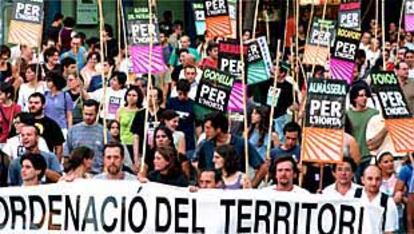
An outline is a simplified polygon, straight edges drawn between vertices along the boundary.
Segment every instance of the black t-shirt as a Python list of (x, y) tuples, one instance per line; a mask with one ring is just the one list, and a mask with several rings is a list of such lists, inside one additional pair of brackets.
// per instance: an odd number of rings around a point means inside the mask
[(60, 64), (56, 64), (54, 68), (52, 69), (48, 69), (48, 68), (45, 63), (42, 67), (44, 75), (47, 76), (51, 73), (54, 72), (52, 73), (58, 74), (62, 74), (63, 71), (61, 66)]
[(39, 119), (35, 119), (35, 125), (39, 128), (40, 132), (40, 134), (45, 140), (50, 151), (52, 152), (54, 151), (54, 147), (57, 146), (62, 145), (65, 141), (61, 129), (57, 123), (52, 119), (46, 116), (42, 117), (44, 118)]
[(171, 74), (171, 79), (176, 82), (178, 82), (180, 73), (183, 68), (183, 65), (181, 64), (176, 66), (175, 66)]
[[(293, 85), (289, 82), (285, 80), (284, 81), (280, 83), (278, 82), (276, 87), (281, 89), (281, 90), (277, 105), (276, 106), (274, 110), (274, 114), (273, 118), (277, 118), (285, 114), (286, 114), (287, 109), (293, 104)], [(269, 80), (260, 83), (256, 85), (255, 90), (261, 91), (259, 92), (254, 93), (254, 100), (263, 104), (266, 104), (267, 96), (268, 91), (270, 87), (273, 87), (273, 79), (269, 79)], [(263, 91), (266, 90), (265, 92)]]
[(57, 43), (59, 38), (59, 33), (61, 29), (61, 27), (58, 27), (50, 26), (48, 29), (47, 35), (49, 39), (51, 39), (55, 42)]
[(189, 183), (185, 176), (183, 174), (175, 173), (168, 175), (163, 175), (161, 174), (157, 171), (151, 171), (148, 175), (148, 179), (152, 182), (156, 182), (169, 185), (181, 187), (187, 187)]
[[(130, 130), (133, 134), (139, 135), (139, 146), (140, 152), (142, 152), (143, 144), (145, 121), (145, 109), (142, 109), (136, 113)], [(149, 113), (148, 111), (147, 125), (148, 124), (147, 132), (154, 131), (157, 126), (159, 126), (162, 121), (162, 113), (165, 109), (160, 108), (157, 113), (157, 120), (158, 122), (155, 121), (155, 116), (151, 115), (150, 111)]]

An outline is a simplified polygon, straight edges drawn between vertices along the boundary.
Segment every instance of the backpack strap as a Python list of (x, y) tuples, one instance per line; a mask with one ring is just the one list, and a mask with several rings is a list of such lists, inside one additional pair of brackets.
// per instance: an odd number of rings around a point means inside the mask
[(362, 196), (362, 194), (363, 188), (361, 187), (357, 188), (356, 188), (354, 195), (354, 198), (361, 198)]
[(386, 219), (387, 209), (387, 205), (389, 197), (387, 194), (383, 193), (381, 193), (380, 204), (380, 206), (384, 208), (383, 217), (382, 228), (383, 232), (385, 229)]

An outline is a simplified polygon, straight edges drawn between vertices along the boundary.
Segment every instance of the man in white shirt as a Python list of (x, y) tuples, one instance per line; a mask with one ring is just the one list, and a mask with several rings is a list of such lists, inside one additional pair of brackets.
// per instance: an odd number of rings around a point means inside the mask
[(117, 180), (137, 180), (137, 177), (127, 172), (122, 171), (123, 164), (124, 160), (124, 149), (123, 145), (117, 142), (110, 142), (104, 146), (104, 168), (105, 168), (104, 172), (95, 176), (94, 179)]
[(294, 184), (294, 180), (297, 176), (299, 172), (295, 159), (291, 156), (283, 156), (275, 159), (275, 178), (278, 184), (264, 188), (266, 190), (272, 190), (285, 192), (289, 192), (307, 194), (311, 194), (307, 190), (295, 185)]
[(355, 194), (355, 190), (362, 187), (352, 182), (352, 179), (356, 170), (356, 164), (352, 158), (348, 157), (344, 157), (341, 163), (334, 164), (333, 169), (333, 173), (336, 180), (334, 184), (328, 186), (324, 189), (322, 193), (326, 195), (338, 197), (343, 198), (353, 198)]
[[(17, 135), (8, 139), (7, 139), (6, 143), (1, 150), (8, 156), (9, 156), (10, 160), (20, 157), (24, 154), (25, 150), (25, 149), (22, 143), (20, 133), (21, 129), (26, 126), (31, 126), (35, 125), (34, 118), (30, 113), (22, 112), (18, 114), (17, 115), (13, 121), (14, 126), (16, 130)], [(39, 140), (38, 144), (39, 148), (40, 151), (49, 152), (50, 152), (48, 147), (44, 138), (39, 136)]]
[[(189, 82), (190, 86), (190, 89), (188, 93), (188, 97), (193, 100), (195, 100), (197, 92), (199, 81), (198, 74), (201, 74), (202, 74), (202, 71), (199, 73), (198, 70), (195, 66), (191, 65), (188, 65), (183, 68), (184, 73), (184, 79), (185, 79)], [(173, 98), (178, 96), (178, 93), (175, 86), (172, 90), (171, 93), (170, 97)]]
[(383, 227), (378, 227), (378, 232), (391, 233), (397, 231), (399, 227), (398, 220), (398, 212), (395, 204), (393, 198), (385, 194), (380, 192), (380, 187), (382, 180), (381, 170), (378, 166), (374, 165), (369, 165), (365, 170), (362, 177), (362, 183), (364, 184), (364, 188), (358, 189), (355, 190), (355, 197), (361, 199), (361, 202), (383, 208), (383, 219), (381, 223)]

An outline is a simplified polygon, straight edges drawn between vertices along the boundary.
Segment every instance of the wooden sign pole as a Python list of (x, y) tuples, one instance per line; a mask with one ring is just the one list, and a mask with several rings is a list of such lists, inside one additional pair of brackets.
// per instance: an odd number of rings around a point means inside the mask
[[(249, 159), (248, 152), (248, 134), (247, 117), (246, 90), (246, 84), (244, 76), (244, 65), (245, 67), (244, 58), (244, 46), (242, 35), (242, 30), (239, 30), (240, 55), (241, 61), (241, 77), (243, 89), (243, 105), (244, 125), (244, 136), (245, 166), (245, 174), (248, 175), (249, 162), (248, 157)], [(238, 18), (239, 28), (242, 29), (242, 1), (239, 1), (239, 14)]]
[(399, 22), (397, 36), (397, 51), (396, 51), (398, 54), (399, 46), (399, 41), (401, 28), (402, 20), (406, 3), (406, 0), (403, 0), (401, 8)]
[[(146, 109), (145, 110), (144, 129), (143, 144), (143, 149), (140, 166), (140, 173), (144, 172), (147, 146), (148, 130), (148, 121), (147, 123), (148, 118), (150, 102), (151, 102), (155, 101), (151, 98), (150, 92), (152, 88), (152, 70), (153, 40), (153, 34), (152, 27), (150, 27), (151, 29), (149, 33), (150, 37), (149, 44), (149, 56), (148, 75), (147, 96), (147, 101), (148, 105)], [(153, 23), (152, 19), (153, 21), (152, 7), (151, 0), (148, 0), (149, 18), (149, 24), (152, 25)], [(156, 111), (155, 113), (155, 117), (157, 115)], [(155, 103), (152, 104), (155, 105)]]
[[(101, 103), (103, 107), (103, 126), (104, 144), (107, 144), (107, 124), (106, 120), (107, 112), (106, 104), (107, 86), (106, 84), (107, 82), (103, 69), (101, 69), (102, 83), (103, 94), (103, 98)], [(103, 62), (104, 60), (104, 43), (103, 39), (104, 27), (104, 20), (103, 11), (102, 0), (98, 0), (98, 4), (100, 19), (100, 53), (102, 60)], [(96, 117), (99, 118), (99, 116)]]
[[(272, 96), (269, 122), (268, 138), (268, 142), (266, 152), (266, 159), (268, 160), (272, 159), (270, 157), (270, 153), (272, 141), (273, 119), (274, 111), (275, 105), (274, 107), (275, 95), (277, 93), (273, 93)], [(280, 53), (280, 40), (277, 41), (276, 61), (275, 71), (275, 75), (273, 83), (273, 91), (276, 92), (277, 84), (277, 78), (279, 74)], [(269, 173), (267, 173), (265, 180), (265, 184), (267, 184), (268, 183)]]

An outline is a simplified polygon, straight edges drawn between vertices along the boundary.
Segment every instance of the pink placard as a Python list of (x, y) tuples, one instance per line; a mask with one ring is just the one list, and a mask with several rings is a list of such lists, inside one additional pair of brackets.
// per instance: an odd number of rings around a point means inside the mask
[(233, 84), (233, 89), (232, 87), (230, 98), (227, 109), (230, 111), (237, 112), (241, 112), (243, 109), (243, 94), (242, 83), (241, 83), (238, 82)]
[[(137, 73), (145, 74), (149, 72), (149, 66), (150, 62), (149, 57), (149, 46), (137, 45), (130, 47), (131, 59), (132, 59), (133, 71)], [(158, 45), (154, 45), (152, 52), (152, 62), (151, 71), (154, 75), (162, 72), (164, 72), (168, 69), (164, 62), (162, 46)]]
[(353, 62), (343, 60), (334, 58), (330, 58), (330, 67), (331, 75), (333, 79), (344, 80), (346, 80), (348, 84), (352, 84), (352, 76), (355, 65), (355, 63)]

